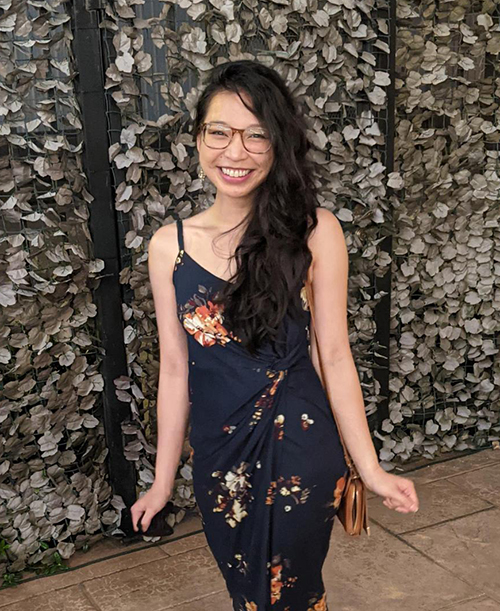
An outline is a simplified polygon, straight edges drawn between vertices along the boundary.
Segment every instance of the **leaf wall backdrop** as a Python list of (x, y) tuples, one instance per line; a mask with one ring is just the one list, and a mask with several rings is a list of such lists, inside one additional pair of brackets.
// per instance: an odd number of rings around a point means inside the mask
[(55, 562), (69, 558), (74, 552), (105, 532), (115, 529), (120, 520), (120, 499), (113, 497), (105, 462), (107, 454), (100, 402), (104, 381), (100, 371), (99, 329), (95, 325), (96, 308), (92, 292), (105, 262), (93, 258), (91, 238), (88, 228), (89, 206), (93, 199), (86, 187), (86, 178), (82, 163), (82, 125), (74, 91), (75, 66), (71, 51), (71, 31), (65, 5), (61, 1), (24, 3), (6, 0), (1, 3), (0, 28), (0, 352), (0, 572), (7, 583), (9, 576), (31, 566), (42, 572)]
[[(392, 273), (390, 411), (375, 434), (383, 443), (379, 460), (388, 471), (411, 459), (498, 443), (500, 432), (500, 360), (499, 356), (500, 304), (500, 143), (500, 13), (494, 2), (397, 2), (396, 40), (390, 40), (389, 2), (342, 0), (209, 0), (118, 0), (100, 11), (109, 113), (120, 114), (121, 131), (111, 132), (109, 152), (122, 244), (123, 326), (129, 371), (114, 382), (118, 398), (130, 404), (130, 420), (123, 425), (127, 457), (138, 469), (138, 494), (153, 482), (156, 435), (155, 411), (159, 348), (147, 263), (147, 245), (155, 229), (179, 216), (185, 218), (211, 205), (214, 194), (209, 184), (201, 184), (191, 124), (197, 92), (211, 68), (230, 59), (253, 58), (277, 69), (298, 96), (308, 120), (321, 202), (341, 219), (350, 255), (349, 323), (351, 344), (361, 381), (368, 415), (374, 414), (382, 398), (373, 371), (376, 329), (373, 311), (383, 295), (376, 280)], [(18, 5), (5, 0), (0, 21), (1, 194), (2, 224), (0, 298), (2, 302), (0, 429), (0, 539), (9, 544), (3, 563), (10, 572), (48, 562), (56, 550), (66, 559), (100, 530), (119, 535), (121, 505), (106, 482), (104, 437), (99, 397), (104, 382), (99, 373), (99, 338), (92, 295), (103, 263), (93, 258), (87, 222), (91, 200), (81, 159), (82, 127), (72, 85), (79, 66), (72, 54), (68, 7), (56, 0)], [(182, 521), (186, 508), (194, 507), (189, 449), (186, 439), (169, 522)], [(388, 121), (395, 120), (394, 171), (387, 172)], [(396, 45), (396, 80), (391, 84), (389, 62), (390, 45)], [(379, 246), (387, 235), (393, 235), (392, 258)], [(388, 116), (390, 86), (395, 86), (395, 116)]]
[(391, 398), (390, 417), (382, 423), (383, 445), (379, 458), (385, 461), (405, 461), (416, 454), (431, 458), (443, 452), (498, 444), (500, 429), (500, 125), (500, 6), (495, 2), (461, 2), (398, 2), (397, 17), (395, 164), (404, 186), (393, 201), (395, 234), (393, 244), (391, 330)]

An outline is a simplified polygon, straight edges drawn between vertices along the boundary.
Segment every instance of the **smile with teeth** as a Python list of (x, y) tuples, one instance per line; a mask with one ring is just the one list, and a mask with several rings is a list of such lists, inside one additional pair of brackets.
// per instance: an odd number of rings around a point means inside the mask
[(234, 177), (242, 177), (247, 175), (253, 170), (235, 170), (227, 168), (220, 168), (223, 173), (229, 176)]

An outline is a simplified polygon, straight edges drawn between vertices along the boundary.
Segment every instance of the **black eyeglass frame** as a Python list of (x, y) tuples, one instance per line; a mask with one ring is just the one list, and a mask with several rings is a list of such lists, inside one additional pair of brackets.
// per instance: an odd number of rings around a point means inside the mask
[[(272, 143), (270, 139), (269, 148), (264, 151), (257, 152), (248, 150), (245, 144), (243, 136), (244, 132), (248, 130), (254, 128), (237, 129), (227, 125), (223, 125), (215, 122), (206, 122), (201, 125), (200, 129), (202, 136), (203, 143), (209, 148), (213, 150), (224, 150), (230, 145), (235, 134), (237, 132), (239, 133), (241, 138), (242, 144), (246, 151), (252, 154), (264, 154), (268, 152), (272, 147)], [(210, 146), (206, 144), (205, 137), (206, 127), (210, 125), (218, 125), (227, 129), (232, 129), (232, 134), (230, 139), (226, 146), (222, 147), (216, 147)]]

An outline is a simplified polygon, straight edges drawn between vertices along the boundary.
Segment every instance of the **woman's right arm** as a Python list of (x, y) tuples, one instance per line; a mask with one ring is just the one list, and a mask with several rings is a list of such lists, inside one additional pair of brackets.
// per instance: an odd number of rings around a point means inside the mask
[(177, 315), (177, 306), (172, 276), (176, 258), (178, 253), (176, 224), (172, 223), (159, 228), (150, 240), (148, 251), (148, 267), (154, 302), (160, 346), (160, 359), (157, 404), (157, 449), (155, 469), (155, 478), (150, 490), (135, 503), (131, 510), (135, 530), (138, 530), (137, 521), (144, 514), (141, 520), (141, 529), (146, 530), (152, 518), (166, 503), (171, 496), (186, 434), (190, 410), (188, 386), (188, 353), (186, 336)]

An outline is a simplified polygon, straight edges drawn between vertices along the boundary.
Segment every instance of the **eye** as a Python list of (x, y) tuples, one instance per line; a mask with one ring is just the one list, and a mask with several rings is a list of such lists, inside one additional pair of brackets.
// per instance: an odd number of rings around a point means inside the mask
[(207, 125), (207, 133), (210, 135), (224, 137), (228, 137), (228, 130), (223, 127), (219, 126), (213, 126), (209, 125), (208, 127)]
[(267, 140), (268, 138), (267, 134), (262, 132), (250, 132), (249, 137), (253, 139), (260, 139)]

